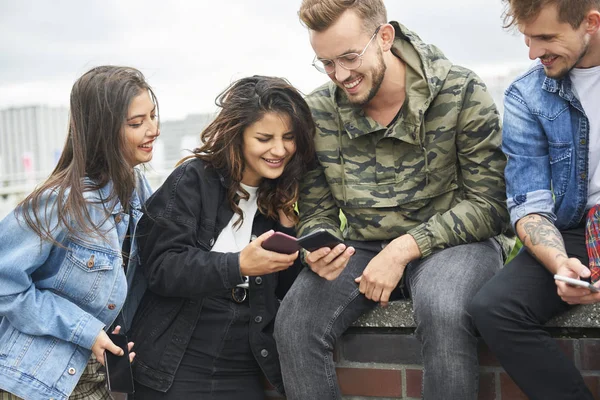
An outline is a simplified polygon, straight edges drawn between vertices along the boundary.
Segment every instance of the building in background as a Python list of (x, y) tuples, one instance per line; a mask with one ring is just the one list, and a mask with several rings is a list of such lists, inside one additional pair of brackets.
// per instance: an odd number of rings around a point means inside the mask
[(67, 135), (68, 121), (68, 109), (63, 107), (31, 106), (27, 107), (11, 108), (4, 110), (0, 110), (0, 187), (4, 187), (29, 183), (36, 183), (48, 175), (57, 163)]
[[(68, 125), (68, 109), (63, 107), (38, 106), (16, 107), (0, 110), (0, 218), (2, 218), (38, 184), (50, 174), (59, 159), (67, 135)], [(214, 118), (214, 114), (192, 114), (181, 120), (161, 121), (161, 134), (156, 143), (153, 159), (145, 170), (153, 188), (157, 188), (172, 170), (177, 162), (183, 157), (190, 154), (192, 150), (200, 145), (200, 133)]]
[(171, 170), (180, 159), (192, 153), (190, 152), (200, 145), (200, 135), (202, 131), (214, 118), (215, 114), (192, 114), (181, 120), (161, 121), (161, 135), (158, 142), (162, 144), (162, 151), (161, 160), (152, 163), (153, 167), (161, 170), (166, 169)]

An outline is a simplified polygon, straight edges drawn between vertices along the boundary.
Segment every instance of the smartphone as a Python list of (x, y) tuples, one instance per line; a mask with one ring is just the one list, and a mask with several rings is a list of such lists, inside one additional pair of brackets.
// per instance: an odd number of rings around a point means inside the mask
[(276, 232), (262, 243), (262, 247), (267, 250), (287, 254), (292, 254), (299, 250), (299, 246), (296, 238), (281, 232)]
[(571, 278), (556, 274), (555, 274), (553, 279), (563, 281), (572, 286), (576, 286), (586, 288), (590, 290), (592, 292), (596, 293), (600, 291), (597, 287), (594, 286), (590, 283), (582, 280), (576, 279)]
[(333, 248), (339, 244), (343, 242), (339, 239), (323, 229), (319, 229), (317, 230), (297, 239), (297, 243), (303, 248), (311, 252), (319, 249), (325, 247)]
[(134, 393), (134, 385), (131, 366), (129, 358), (128, 341), (126, 336), (121, 334), (109, 334), (108, 335), (115, 345), (121, 348), (124, 352), (123, 356), (117, 356), (108, 351), (105, 351), (104, 356), (105, 366), (107, 378), (108, 390), (114, 392), (126, 393), (130, 394)]

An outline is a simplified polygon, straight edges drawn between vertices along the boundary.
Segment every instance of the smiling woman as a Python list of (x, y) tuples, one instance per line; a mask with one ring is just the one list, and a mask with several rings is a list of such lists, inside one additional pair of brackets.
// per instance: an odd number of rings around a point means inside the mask
[(272, 333), (279, 302), (301, 269), (297, 253), (281, 254), (263, 249), (261, 244), (277, 230), (292, 235), (298, 218), (293, 209), (299, 193), (299, 180), (314, 163), (314, 124), (308, 107), (299, 92), (283, 79), (253, 75), (233, 83), (216, 101), (222, 110), (201, 135), (203, 146), (195, 150), (193, 156), (181, 163), (147, 203), (147, 216), (143, 217), (137, 232), (143, 269), (149, 285), (133, 323), (132, 335), (138, 355), (134, 371), (137, 397), (145, 400), (160, 399), (209, 398), (216, 400), (264, 400), (262, 376), (283, 393), (278, 356)]
[(0, 222), (0, 398), (4, 400), (24, 399), (78, 399), (95, 400), (112, 398), (105, 385), (106, 376), (98, 371), (107, 351), (122, 357), (124, 351), (113, 343), (105, 331), (118, 333), (127, 329), (145, 286), (137, 265), (137, 242), (131, 237), (142, 214), (142, 205), (152, 192), (144, 176), (134, 166), (152, 159), (152, 144), (159, 134), (156, 118), (157, 100), (141, 72), (129, 67), (101, 66), (88, 71), (76, 81), (72, 88), (68, 136), (58, 164), (48, 179), (24, 200), (15, 211)]

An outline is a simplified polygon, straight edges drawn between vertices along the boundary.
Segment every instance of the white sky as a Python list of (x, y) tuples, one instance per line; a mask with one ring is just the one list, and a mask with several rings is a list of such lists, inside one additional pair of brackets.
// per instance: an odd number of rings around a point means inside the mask
[[(306, 94), (327, 79), (310, 65), (313, 55), (305, 28), (301, 26), (297, 16), (300, 0), (53, 0), (0, 0), (0, 109), (21, 105), (42, 104), (67, 106), (71, 86), (78, 77), (92, 67), (103, 64), (129, 65), (142, 70), (158, 96), (162, 120), (182, 118), (189, 113), (215, 112), (214, 99), (232, 80), (254, 74), (283, 76)], [(520, 33), (503, 31), (501, 15), (503, 8), (501, 0), (385, 0), (389, 20), (397, 20), (416, 32), (424, 41), (437, 45), (453, 62), (473, 69), (484, 78), (530, 62)]]

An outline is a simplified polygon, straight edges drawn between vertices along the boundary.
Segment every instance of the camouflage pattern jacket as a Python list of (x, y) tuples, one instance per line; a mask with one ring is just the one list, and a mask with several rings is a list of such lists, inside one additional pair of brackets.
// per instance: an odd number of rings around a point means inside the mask
[[(319, 166), (303, 178), (299, 203), (300, 220), (299, 235), (305, 234), (319, 228), (324, 228), (339, 237), (357, 241), (390, 240), (407, 233), (414, 237), (424, 258), (439, 249), (486, 239), (501, 234), (508, 226), (509, 217), (506, 206), (505, 184), (503, 175), (506, 159), (501, 150), (501, 131), (499, 115), (494, 103), (481, 80), (470, 70), (454, 65), (435, 47), (422, 42), (418, 36), (396, 22), (392, 22), (397, 34), (392, 51), (406, 63), (406, 100), (396, 120), (390, 127), (382, 126), (364, 114), (360, 107), (349, 104), (345, 94), (332, 82), (323, 85), (306, 97), (318, 128), (315, 140)], [(503, 236), (498, 236), (506, 255), (514, 241)], [(340, 229), (340, 209), (348, 220), (343, 233)]]

